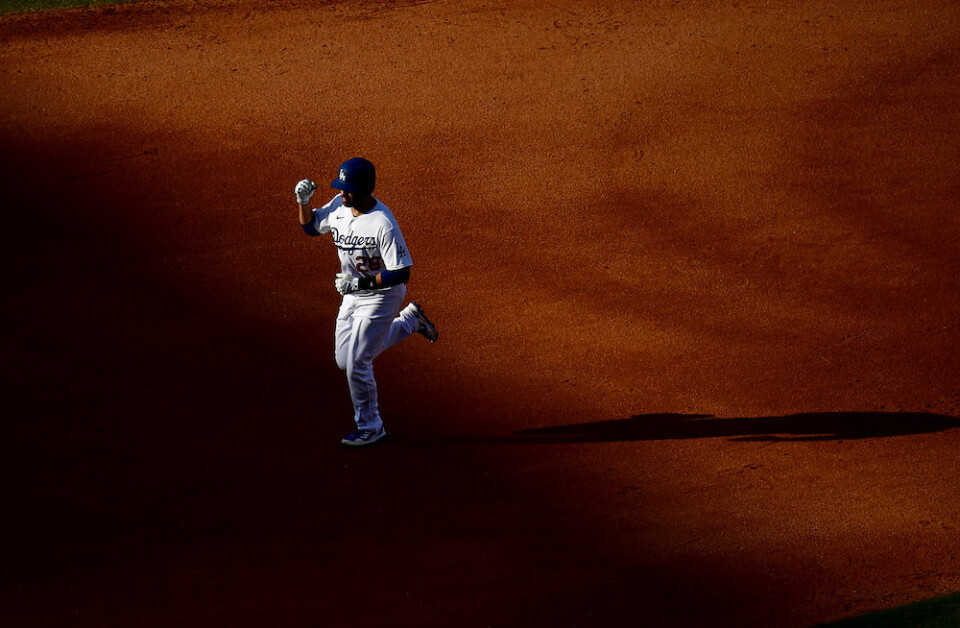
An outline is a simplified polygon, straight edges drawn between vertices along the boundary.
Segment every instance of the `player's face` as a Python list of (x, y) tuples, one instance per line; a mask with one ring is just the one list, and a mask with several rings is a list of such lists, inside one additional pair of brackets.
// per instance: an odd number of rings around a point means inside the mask
[(341, 195), (344, 207), (353, 208), (362, 207), (366, 199), (369, 195), (364, 194), (361, 192), (353, 192), (342, 190)]

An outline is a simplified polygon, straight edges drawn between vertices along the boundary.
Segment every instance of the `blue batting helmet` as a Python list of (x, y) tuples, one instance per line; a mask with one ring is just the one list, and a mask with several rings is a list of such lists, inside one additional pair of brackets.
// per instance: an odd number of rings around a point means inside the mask
[(360, 157), (347, 160), (340, 166), (338, 178), (330, 184), (333, 188), (350, 192), (372, 193), (375, 187), (375, 180), (376, 176), (374, 165), (369, 161)]

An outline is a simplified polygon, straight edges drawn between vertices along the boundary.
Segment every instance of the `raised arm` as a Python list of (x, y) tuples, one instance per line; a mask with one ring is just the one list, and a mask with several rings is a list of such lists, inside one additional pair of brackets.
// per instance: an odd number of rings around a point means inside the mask
[(307, 178), (299, 182), (295, 188), (295, 193), (299, 208), (299, 220), (301, 225), (309, 225), (313, 220), (313, 211), (310, 205), (310, 200), (317, 188), (316, 184)]

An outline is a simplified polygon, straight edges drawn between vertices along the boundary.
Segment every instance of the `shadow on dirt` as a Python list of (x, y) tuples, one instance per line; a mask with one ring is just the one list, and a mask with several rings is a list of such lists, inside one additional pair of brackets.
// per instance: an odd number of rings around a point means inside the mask
[(719, 418), (709, 415), (655, 414), (637, 415), (627, 419), (566, 425), (520, 430), (515, 432), (509, 442), (542, 443), (574, 443), (696, 439), (724, 437), (734, 441), (817, 441), (863, 439), (931, 433), (960, 427), (960, 419), (944, 415), (923, 413), (846, 412), (829, 412), (766, 417)]

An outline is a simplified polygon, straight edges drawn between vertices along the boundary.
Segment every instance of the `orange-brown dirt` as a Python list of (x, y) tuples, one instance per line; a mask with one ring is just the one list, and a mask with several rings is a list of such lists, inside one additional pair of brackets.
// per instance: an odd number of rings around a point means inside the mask
[[(341, 2), (190, 2), (185, 0), (0, 18), (3, 247), (2, 585), (0, 623), (6, 626), (416, 625), (429, 626), (802, 626), (960, 590), (960, 80), (960, 6), (955, 2)], [(332, 360), (336, 255), (327, 238), (309, 239), (299, 229), (292, 189), (300, 178), (329, 182), (343, 158), (365, 155), (379, 166), (378, 194), (397, 214), (416, 263), (409, 291), (441, 328), (436, 346), (416, 336), (382, 356), (376, 366), (390, 442), (365, 451), (345, 451), (337, 442), (353, 426), (345, 379)]]

